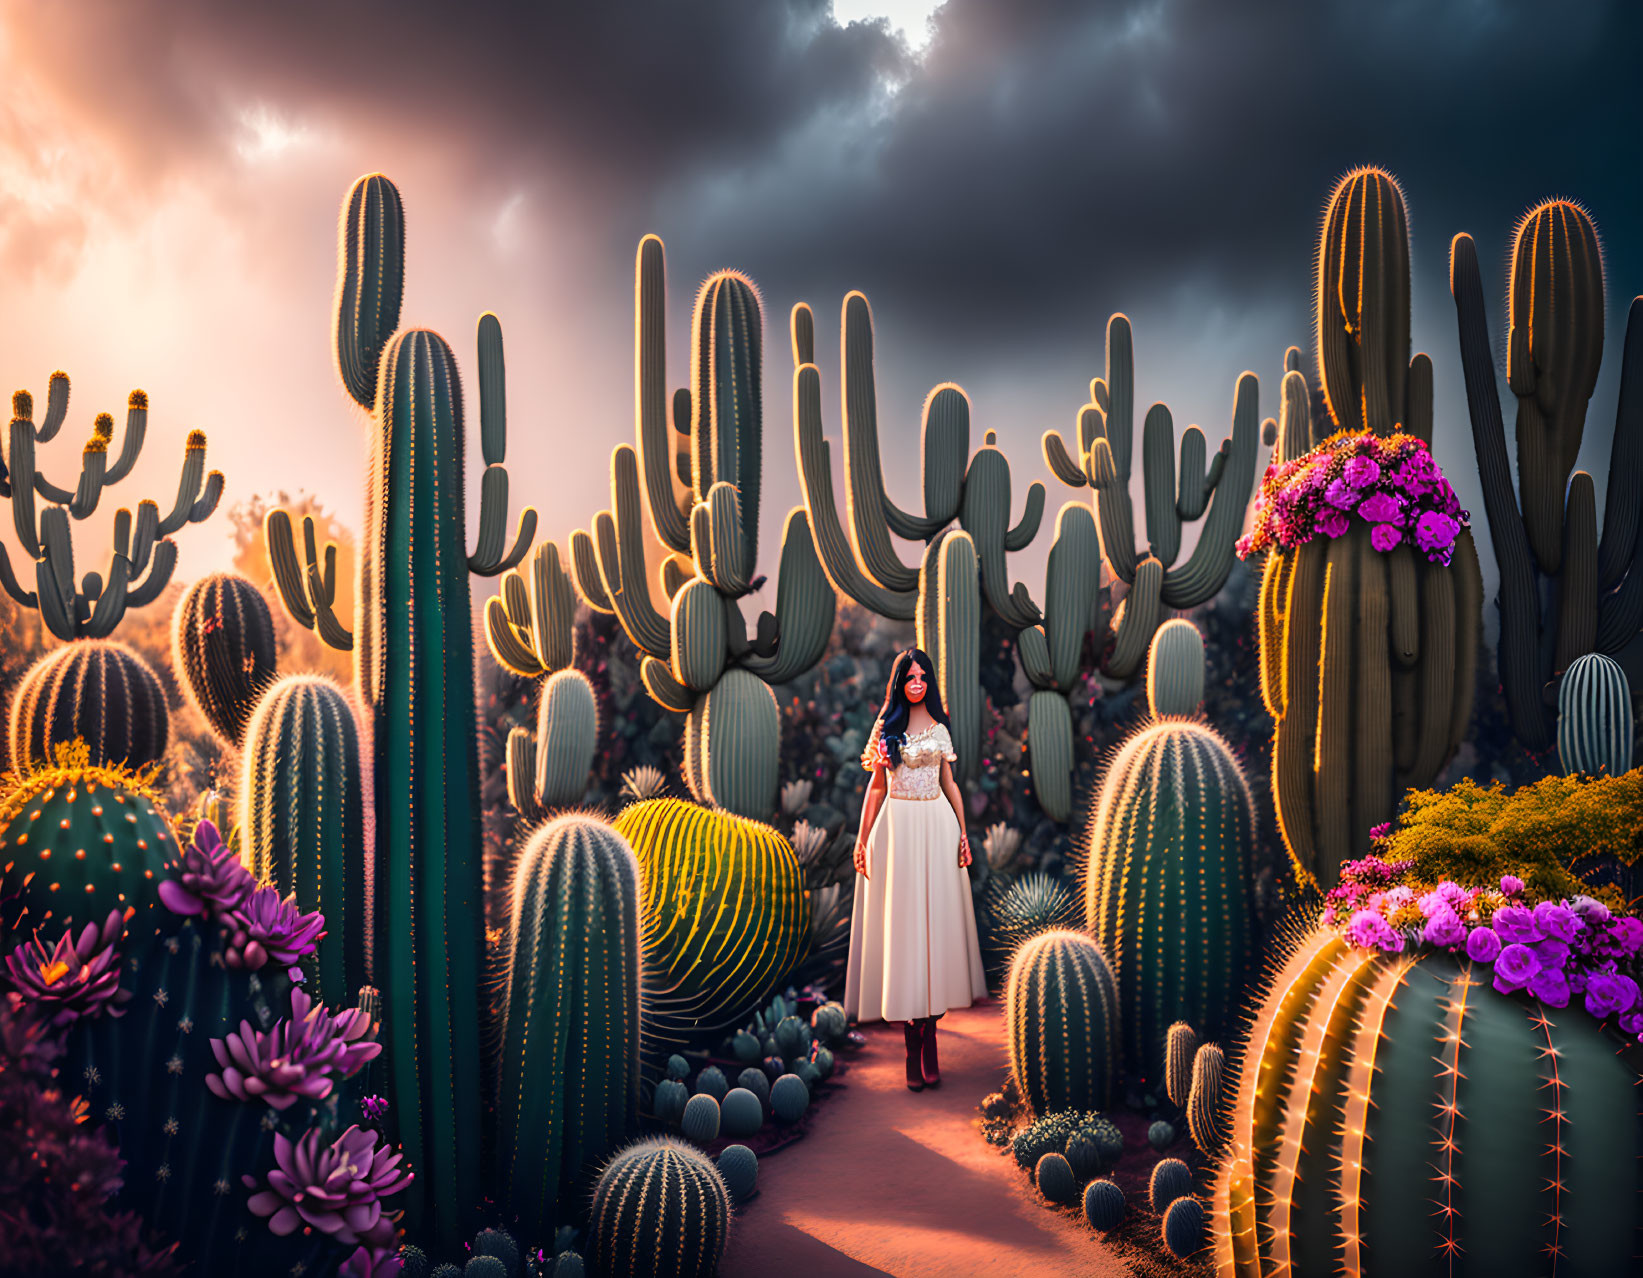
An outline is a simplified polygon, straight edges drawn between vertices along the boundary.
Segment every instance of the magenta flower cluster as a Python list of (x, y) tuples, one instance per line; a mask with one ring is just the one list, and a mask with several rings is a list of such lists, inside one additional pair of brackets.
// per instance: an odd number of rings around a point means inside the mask
[(81, 1019), (103, 1014), (118, 1018), (131, 993), (120, 988), (120, 958), (117, 947), (125, 935), (125, 914), (116, 909), (100, 924), (88, 923), (76, 937), (69, 926), (50, 948), (36, 935), (6, 956), (6, 972), (12, 988), (6, 995), (15, 1015), (32, 1017), (56, 1031), (70, 1028)]
[(256, 886), (256, 880), (230, 848), (225, 845), (216, 826), (210, 820), (201, 820), (196, 827), (191, 844), (181, 849), (178, 860), (170, 865), (176, 877), (162, 881), (157, 888), (160, 901), (173, 913), (184, 916), (199, 916), (207, 920), (227, 917)]
[(1532, 907), (1523, 902), (1524, 883), (1514, 875), (1503, 876), (1498, 888), (1465, 887), (1446, 880), (1424, 894), (1395, 881), (1410, 864), (1371, 857), (1342, 866), (1342, 885), (1329, 892), (1323, 923), (1337, 928), (1356, 947), (1394, 953), (1414, 945), (1444, 950), (1491, 967), (1493, 988), (1504, 995), (1521, 991), (1555, 1009), (1579, 1001), (1595, 1019), (1613, 1018), (1626, 1034), (1643, 1040), (1643, 995), (1637, 978), (1643, 970), (1643, 919), (1615, 914), (1602, 903), (1585, 895), (1562, 901), (1541, 901)]
[(260, 1031), (244, 1020), (236, 1033), (209, 1042), (222, 1073), (207, 1074), (206, 1085), (218, 1098), (249, 1102), (260, 1099), (276, 1110), (284, 1110), (302, 1098), (316, 1103), (331, 1095), (335, 1076), (350, 1077), (381, 1052), (380, 1043), (362, 1040), (370, 1027), (368, 1013), (355, 1007), (335, 1014), (314, 1002), (298, 988), (291, 993), (291, 1016), (276, 1023), (270, 1031)]
[(1469, 525), (1469, 517), (1423, 441), (1408, 434), (1385, 436), (1341, 433), (1299, 457), (1268, 468), (1255, 502), (1253, 528), (1236, 546), (1242, 559), (1275, 547), (1293, 548), (1321, 536), (1332, 540), (1346, 535), (1357, 520), (1369, 526), (1372, 545), (1382, 554), (1407, 543), (1431, 561), (1448, 565), (1459, 533)]
[(247, 1203), (253, 1213), (269, 1220), (272, 1233), (284, 1237), (300, 1229), (311, 1229), (345, 1245), (360, 1249), (348, 1261), (352, 1271), (378, 1272), (393, 1244), (395, 1216), (384, 1210), (383, 1200), (404, 1190), (412, 1182), (413, 1174), (400, 1168), (402, 1154), (376, 1142), (376, 1135), (352, 1125), (331, 1143), (324, 1143), (319, 1128), (312, 1128), (294, 1143), (282, 1132), (275, 1132), (275, 1165), (263, 1186), (249, 1175), (241, 1179), (253, 1191)]

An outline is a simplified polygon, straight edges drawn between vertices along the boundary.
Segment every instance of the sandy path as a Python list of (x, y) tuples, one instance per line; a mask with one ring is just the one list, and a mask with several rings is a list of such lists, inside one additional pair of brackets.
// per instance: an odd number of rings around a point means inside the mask
[(727, 1278), (768, 1278), (772, 1273), (799, 1272), (821, 1278), (858, 1275), (941, 1276), (986, 1272), (990, 1278), (1018, 1275), (1128, 1275), (1131, 1270), (1086, 1227), (1036, 1204), (1014, 1164), (987, 1145), (972, 1124), (980, 1097), (997, 1086), (1006, 1060), (1000, 1006), (992, 1000), (946, 1016), (939, 1022), (943, 1084), (915, 1095), (904, 1086), (904, 1052), (900, 1025), (871, 1024), (866, 1047), (851, 1054), (848, 1078), (802, 1141), (760, 1160), (758, 1195), (740, 1210), (721, 1272)]

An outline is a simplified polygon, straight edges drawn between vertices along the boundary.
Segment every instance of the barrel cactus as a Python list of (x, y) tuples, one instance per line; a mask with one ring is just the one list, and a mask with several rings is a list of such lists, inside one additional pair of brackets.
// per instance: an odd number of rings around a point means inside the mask
[(709, 1278), (716, 1271), (726, 1247), (732, 1212), (731, 1194), (715, 1163), (690, 1145), (668, 1136), (643, 1139), (617, 1152), (601, 1172), (593, 1193), (587, 1257), (595, 1273), (605, 1278)]
[(1059, 1153), (1051, 1152), (1043, 1155), (1036, 1165), (1034, 1177), (1035, 1185), (1046, 1200), (1056, 1204), (1071, 1203), (1077, 1195), (1077, 1184), (1071, 1167), (1065, 1156)]
[(656, 1088), (652, 1107), (656, 1116), (661, 1122), (672, 1125), (678, 1123), (682, 1117), (690, 1094), (683, 1082), (672, 1078), (660, 1080)]
[(1346, 1271), (1370, 1275), (1448, 1275), (1460, 1255), (1471, 1272), (1522, 1272), (1526, 1257), (1547, 1257), (1561, 1275), (1626, 1273), (1635, 1253), (1635, 1204), (1643, 1187), (1643, 1121), (1638, 1102), (1639, 1067), (1578, 1003), (1565, 1010), (1493, 989), (1486, 967), (1435, 949), (1395, 955), (1356, 948), (1334, 932), (1322, 928), (1303, 939), (1275, 973), (1251, 1023), (1231, 1117), (1230, 1144), (1219, 1162), (1213, 1197), (1216, 1262), (1222, 1273), (1241, 1275)]
[(758, 1161), (756, 1155), (745, 1145), (733, 1144), (725, 1147), (717, 1157), (716, 1164), (733, 1198), (738, 1202), (746, 1201), (756, 1192)]
[(553, 1228), (559, 1196), (586, 1163), (607, 1154), (634, 1131), (638, 1120), (640, 1005), (639, 865), (622, 835), (600, 820), (567, 814), (538, 829), (521, 853), (512, 882), (499, 1063), (495, 1180), (500, 1200), (533, 1236)]
[(275, 677), (276, 651), (272, 616), (262, 592), (247, 578), (227, 573), (212, 573), (194, 583), (184, 593), (173, 614), (172, 633), (173, 664), (185, 692), (217, 734), (227, 745), (239, 747), (259, 698)]
[(720, 1126), (720, 1105), (712, 1095), (700, 1093), (690, 1097), (681, 1115), (680, 1124), (682, 1134), (695, 1145), (707, 1145), (718, 1137)]
[(1119, 1064), (1119, 1005), (1117, 984), (1099, 945), (1080, 933), (1063, 930), (1042, 933), (1025, 943), (1013, 958), (1007, 982), (1005, 1010), (1011, 1068), (1017, 1084), (1036, 1115), (1067, 1109), (1105, 1109)]
[(1189, 1195), (1177, 1198), (1164, 1213), (1161, 1231), (1166, 1246), (1175, 1257), (1184, 1259), (1199, 1251), (1205, 1244), (1206, 1215), (1200, 1202)]
[(647, 962), (674, 990), (677, 1013), (702, 1026), (721, 1024), (765, 996), (787, 974), (802, 952), (808, 928), (808, 907), (797, 857), (785, 839), (774, 829), (727, 812), (716, 812), (679, 800), (663, 798), (628, 805), (617, 817), (613, 827), (631, 844), (642, 869)]
[[(722, 1130), (726, 1136), (742, 1138), (754, 1135), (762, 1128), (764, 1120), (764, 1101), (768, 1099), (769, 1083), (760, 1070), (744, 1071), (742, 1084), (727, 1093), (720, 1107)], [(762, 1091), (757, 1091), (747, 1086), (748, 1074), (755, 1074)]]
[(797, 1074), (783, 1074), (772, 1083), (770, 1101), (773, 1114), (780, 1124), (794, 1124), (802, 1118), (810, 1103), (810, 1090), (804, 1081)]
[(13, 696), (9, 719), (8, 742), (12, 771), (20, 772), (57, 763), (57, 747), (81, 738), (86, 743), (91, 764), (122, 764), (139, 769), (162, 758), (169, 740), (169, 712), (164, 687), (151, 667), (131, 647), (109, 640), (84, 640), (57, 648), (30, 667)]
[(288, 675), (273, 685), (259, 702), (244, 734), (238, 830), (242, 855), (258, 878), (294, 895), (302, 908), (323, 912), (332, 930), (318, 951), (316, 976), (322, 996), (335, 1000), (387, 976), (379, 951), (386, 939), (374, 889), (386, 879), (386, 869), (369, 865), (364, 834), (362, 773), (357, 719), (347, 694), (333, 681), (322, 675)]
[(1103, 1233), (1116, 1229), (1123, 1220), (1125, 1204), (1123, 1192), (1113, 1181), (1106, 1179), (1096, 1179), (1089, 1183), (1084, 1192), (1083, 1201), (1085, 1218), (1092, 1228)]
[(1574, 659), (1559, 686), (1558, 749), (1564, 771), (1570, 773), (1619, 775), (1631, 769), (1634, 726), (1629, 683), (1623, 669), (1613, 660), (1595, 651)]
[(1125, 1065), (1146, 1080), (1156, 1079), (1163, 1065), (1167, 1028), (1183, 1018), (1205, 1033), (1219, 1035), (1229, 1029), (1256, 940), (1251, 862), (1255, 816), (1247, 781), (1226, 743), (1209, 727), (1193, 720), (1163, 719), (1141, 729), (1124, 743), (1108, 768), (1086, 833), (1085, 908), (1087, 926), (1111, 962), (1119, 987)]
[(1165, 1214), (1173, 1202), (1192, 1193), (1192, 1174), (1186, 1164), (1179, 1159), (1167, 1158), (1159, 1161), (1154, 1167), (1149, 1180), (1149, 1197), (1153, 1211), (1160, 1215)]

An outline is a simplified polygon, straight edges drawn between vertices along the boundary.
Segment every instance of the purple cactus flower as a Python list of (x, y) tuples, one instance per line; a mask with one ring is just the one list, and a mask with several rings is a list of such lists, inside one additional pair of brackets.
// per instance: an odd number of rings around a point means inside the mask
[(1607, 933), (1607, 940), (1627, 956), (1636, 955), (1643, 946), (1643, 920), (1630, 916), (1623, 916), (1611, 920)]
[(1572, 942), (1580, 928), (1580, 918), (1566, 904), (1546, 901), (1536, 905), (1533, 911), (1533, 921), (1545, 937), (1565, 942)]
[(1494, 988), (1500, 993), (1510, 993), (1523, 988), (1539, 969), (1539, 961), (1527, 946), (1515, 943), (1502, 949), (1494, 965)]
[(1369, 523), (1397, 525), (1401, 523), (1403, 517), (1402, 504), (1398, 498), (1383, 492), (1376, 492), (1363, 501), (1358, 507), (1358, 514)]
[(206, 1085), (217, 1097), (247, 1103), (260, 1099), (276, 1110), (284, 1110), (301, 1098), (316, 1102), (325, 1099), (333, 1089), (334, 1075), (350, 1077), (382, 1051), (379, 1043), (360, 1041), (370, 1028), (367, 1014), (357, 1007), (335, 1014), (314, 1003), (301, 989), (291, 992), (291, 1018), (280, 1020), (269, 1032), (259, 1031), (243, 1020), (240, 1029), (225, 1039), (211, 1039), (211, 1048), (223, 1072), (206, 1076)]
[(282, 1131), (275, 1134), (275, 1168), (269, 1172), (266, 1188), (248, 1175), (241, 1180), (252, 1191), (247, 1204), (256, 1215), (268, 1219), (273, 1233), (285, 1237), (306, 1225), (344, 1245), (385, 1248), (393, 1239), (395, 1217), (383, 1211), (381, 1200), (404, 1190), (415, 1177), (400, 1168), (401, 1154), (376, 1145), (376, 1135), (352, 1125), (330, 1144), (323, 1144), (320, 1130), (311, 1127), (295, 1144)]
[(1622, 1013), (1619, 1018), (1619, 1024), (1623, 1031), (1635, 1037), (1643, 1037), (1643, 1009), (1634, 1009), (1633, 1011)]
[(362, 1108), (365, 1118), (371, 1122), (379, 1122), (385, 1115), (389, 1107), (386, 1099), (378, 1095), (373, 1095), (362, 1098)]
[(1359, 456), (1349, 459), (1344, 467), (1343, 476), (1345, 483), (1354, 489), (1363, 489), (1375, 483), (1381, 477), (1381, 467), (1376, 461), (1368, 457)]
[(1368, 949), (1379, 949), (1386, 952), (1400, 952), (1404, 947), (1404, 938), (1392, 928), (1380, 914), (1370, 910), (1360, 910), (1352, 916), (1345, 933), (1347, 940), (1358, 947)]
[(1337, 539), (1347, 533), (1350, 528), (1350, 520), (1346, 514), (1338, 510), (1329, 510), (1319, 516), (1317, 524), (1318, 530), (1325, 536), (1331, 539)]
[(217, 827), (210, 820), (201, 820), (196, 827), (191, 845), (180, 849), (179, 857), (170, 866), (176, 877), (162, 881), (158, 886), (160, 901), (173, 913), (186, 916), (198, 915), (208, 919), (225, 917), (235, 910), (256, 887), (256, 880), (221, 839)]
[(1504, 943), (1528, 945), (1543, 939), (1543, 934), (1536, 924), (1534, 916), (1528, 908), (1516, 905), (1507, 905), (1496, 911), (1493, 917), (1493, 927)]
[(1388, 523), (1376, 523), (1371, 530), (1371, 543), (1376, 552), (1387, 553), (1397, 547), (1403, 541), (1403, 534), (1395, 527)]
[(1350, 511), (1358, 506), (1361, 494), (1347, 485), (1344, 481), (1338, 479), (1331, 482), (1325, 491), (1324, 497), (1329, 504), (1341, 510)]
[(398, 1244), (392, 1241), (380, 1247), (361, 1246), (353, 1252), (338, 1271), (340, 1278), (398, 1278), (404, 1268)]
[(1493, 929), (1486, 927), (1472, 929), (1467, 939), (1467, 953), (1469, 958), (1475, 962), (1492, 963), (1500, 954), (1502, 947), (1500, 939)]
[(315, 950), (320, 939), (325, 936), (323, 915), (319, 912), (303, 913), (297, 906), (293, 895), (282, 900), (274, 887), (261, 887), (253, 891), (228, 918), (233, 930), (223, 958), (229, 967), (256, 970), (267, 964), (290, 967)]
[(1543, 967), (1532, 975), (1528, 983), (1528, 991), (1531, 995), (1549, 1006), (1556, 1008), (1568, 1007), (1571, 992), (1566, 974), (1559, 968)]
[(13, 987), (8, 996), (14, 1012), (34, 1016), (55, 1030), (69, 1027), (81, 1019), (105, 1013), (113, 1018), (122, 1015), (121, 1005), (130, 999), (130, 992), (120, 988), (120, 957), (115, 948), (125, 936), (124, 913), (116, 908), (100, 925), (92, 923), (83, 928), (76, 940), (70, 927), (49, 950), (37, 934), (6, 957), (7, 973)]
[(1612, 917), (1611, 911), (1601, 902), (1589, 896), (1577, 895), (1568, 903), (1571, 909), (1589, 926), (1607, 923)]
[(1429, 917), (1423, 929), (1422, 939), (1428, 944), (1444, 948), (1452, 948), (1459, 945), (1467, 939), (1466, 927), (1452, 909), (1445, 907)]
[(1622, 974), (1597, 973), (1588, 978), (1585, 988), (1585, 1007), (1589, 1014), (1598, 1018), (1630, 1012), (1637, 1004), (1639, 999), (1639, 989), (1635, 981)]
[(1415, 528), (1415, 541), (1420, 550), (1430, 555), (1435, 552), (1448, 550), (1453, 544), (1460, 530), (1460, 522), (1446, 514), (1434, 511), (1426, 511), (1420, 515)]
[(1522, 879), (1513, 875), (1505, 875), (1500, 882), (1500, 889), (1503, 895), (1510, 897), (1516, 896), (1524, 890), (1524, 883)]
[(1547, 939), (1539, 942), (1532, 943), (1530, 947), (1542, 967), (1562, 969), (1566, 966), (1570, 948), (1568, 943), (1552, 939)]

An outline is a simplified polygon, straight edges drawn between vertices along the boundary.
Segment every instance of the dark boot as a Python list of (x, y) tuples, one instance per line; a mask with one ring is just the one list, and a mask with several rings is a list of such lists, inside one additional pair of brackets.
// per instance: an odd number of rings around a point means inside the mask
[(925, 1084), (921, 1064), (922, 1037), (918, 1021), (904, 1021), (904, 1038), (906, 1050), (906, 1084), (909, 1089), (916, 1092), (923, 1090)]
[(936, 1022), (940, 1017), (933, 1016), (924, 1018), (919, 1022), (922, 1040), (921, 1061), (921, 1075), (927, 1087), (937, 1087), (940, 1083), (940, 1076), (937, 1049), (937, 1033)]

